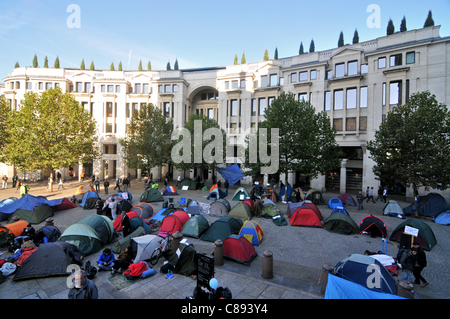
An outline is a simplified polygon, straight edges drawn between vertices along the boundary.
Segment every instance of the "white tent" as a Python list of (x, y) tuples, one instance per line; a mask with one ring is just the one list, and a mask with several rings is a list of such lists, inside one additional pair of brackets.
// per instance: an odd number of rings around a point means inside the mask
[(130, 241), (132, 255), (134, 258), (134, 263), (138, 263), (142, 261), (149, 260), (153, 252), (159, 245), (163, 238), (155, 235), (144, 235), (146, 236), (141, 236), (133, 238)]
[(383, 215), (387, 216), (396, 217), (403, 219), (405, 219), (406, 218), (403, 212), (403, 210), (401, 206), (396, 201), (390, 200), (385, 206), (383, 210)]

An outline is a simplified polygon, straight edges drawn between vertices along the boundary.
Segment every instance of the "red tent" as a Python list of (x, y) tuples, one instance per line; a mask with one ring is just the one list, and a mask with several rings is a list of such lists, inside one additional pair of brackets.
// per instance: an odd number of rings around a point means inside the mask
[(76, 203), (72, 203), (69, 199), (70, 198), (64, 198), (61, 203), (61, 204), (53, 206), (51, 206), (51, 208), (53, 212), (60, 211), (68, 209), (77, 207), (78, 206)]
[(321, 222), (322, 220), (323, 222), (323, 218), (322, 214), (318, 208), (313, 202), (309, 201), (304, 201), (306, 202), (303, 202), (302, 206), (310, 207), (316, 214)]
[(248, 265), (250, 265), (251, 262), (257, 255), (256, 251), (252, 244), (244, 237), (242, 237), (235, 235), (231, 235), (226, 239), (224, 240), (223, 245), (223, 257), (234, 260), (234, 261)]
[(292, 215), (290, 219), (290, 224), (293, 226), (301, 226), (314, 227), (318, 227), (323, 228), (320, 217), (317, 214), (311, 207), (305, 206), (301, 206), (296, 209)]
[(168, 234), (172, 234), (178, 231), (181, 232), (184, 225), (189, 219), (189, 215), (184, 211), (182, 210), (178, 210), (180, 211), (177, 211), (172, 214), (166, 216), (163, 220), (159, 231), (158, 236), (164, 237), (168, 235)]

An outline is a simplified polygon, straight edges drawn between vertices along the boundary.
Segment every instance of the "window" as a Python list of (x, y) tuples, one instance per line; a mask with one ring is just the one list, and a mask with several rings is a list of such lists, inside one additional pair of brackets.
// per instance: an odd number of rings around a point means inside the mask
[(86, 93), (90, 93), (91, 91), (91, 84), (90, 82), (86, 82), (85, 85), (85, 91)]
[(149, 92), (149, 85), (148, 83), (144, 83), (143, 86), (143, 92), (144, 94), (148, 94)]
[(343, 108), (343, 102), (344, 94), (343, 90), (338, 90), (334, 91), (334, 110), (342, 110)]
[[(76, 82), (76, 91), (77, 93), (81, 93), (83, 88), (83, 83), (81, 82)], [(48, 83), (47, 84), (48, 86)]]
[(120, 85), (116, 85), (116, 93), (120, 93)]
[(307, 101), (307, 93), (299, 93), (298, 96), (298, 101)]
[(173, 93), (177, 93), (178, 86), (176, 85), (178, 84), (174, 84), (172, 87), (172, 91)]
[(406, 53), (406, 64), (414, 64), (415, 62), (415, 52), (410, 52)]
[[(54, 85), (55, 88), (59, 88), (60, 87), (60, 83), (56, 82)], [(31, 87), (30, 88), (31, 90)]]
[(274, 103), (275, 97), (269, 97), (268, 100), (268, 104), (269, 106), (272, 105), (273, 101)]
[(327, 72), (326, 70), (326, 79), (332, 79), (333, 75), (333, 71), (332, 70), (328, 70)]
[(136, 94), (140, 94), (141, 92), (141, 85), (142, 84), (138, 83), (136, 84), (135, 85), (135, 89), (134, 93)]
[(245, 88), (245, 80), (240, 80), (240, 88)]
[(170, 102), (164, 102), (164, 116), (166, 117), (170, 117)]
[(368, 72), (368, 64), (362, 64), (361, 67), (361, 74), (367, 74)]
[(356, 61), (350, 61), (352, 62), (348, 62), (348, 73), (349, 77), (351, 75), (356, 75), (358, 72), (358, 62)]
[(398, 82), (391, 82), (390, 85), (390, 89), (389, 93), (390, 97), (390, 105), (401, 104), (402, 102), (402, 96), (401, 98), (402, 92), (402, 82), (400, 81)]
[(333, 121), (333, 125), (337, 132), (338, 131), (342, 131), (343, 129), (343, 120), (342, 118), (340, 119), (334, 119)]
[(237, 80), (233, 80), (232, 83), (232, 89), (237, 89), (238, 87), (238, 81)]
[(306, 71), (304, 72), (300, 72), (299, 77), (299, 81), (307, 81), (308, 79), (308, 72)]
[(251, 133), (256, 133), (256, 123), (251, 123)]
[(252, 116), (256, 116), (257, 114), (257, 108), (256, 99), (252, 99), (251, 104), (252, 102), (251, 107), (251, 114)]
[(357, 105), (357, 89), (355, 88), (351, 88), (353, 89), (347, 89), (347, 99), (346, 103), (347, 105), (347, 109), (356, 109)]
[(394, 66), (398, 66), (402, 65), (402, 54), (398, 54), (396, 55), (390, 56), (390, 66), (392, 67)]
[(158, 91), (159, 93), (163, 93), (163, 85), (159, 85), (158, 87)]
[(39, 82), (38, 85), (38, 89), (40, 90), (44, 90), (44, 83), (43, 82)]
[(16, 81), (16, 89), (20, 89), (20, 82), (18, 81)]
[(225, 90), (229, 90), (229, 81), (226, 81), (225, 84)]
[(133, 103), (132, 106), (132, 115), (138, 114), (139, 110), (139, 104), (137, 103)]
[(231, 116), (237, 116), (238, 109), (238, 105), (237, 100), (231, 100)]
[(113, 127), (111, 123), (108, 123), (106, 127), (106, 133), (113, 133)]
[(280, 84), (279, 82), (280, 86), (282, 86), (284, 85), (284, 77), (280, 77)]
[(230, 133), (233, 134), (237, 134), (237, 123), (231, 123), (231, 128)]
[(270, 86), (277, 86), (278, 84), (278, 75), (276, 74), (271, 74), (270, 77)]
[(32, 82), (26, 82), (26, 89), (28, 90), (32, 90)]
[(258, 102), (259, 102), (259, 115), (261, 116), (265, 114), (266, 103), (266, 99), (264, 98), (260, 98)]
[(171, 91), (171, 85), (170, 84), (166, 84), (164, 87), (164, 93), (170, 93)]
[[(52, 83), (50, 82), (46, 82), (46, 90), (48, 90), (52, 88)], [(79, 92), (81, 92), (80, 90)]]
[(126, 118), (130, 118), (131, 112), (130, 107), (130, 103), (126, 103)]
[(106, 116), (108, 117), (112, 117), (113, 115), (113, 111), (112, 102), (106, 102)]
[(350, 117), (352, 118), (347, 118), (346, 121), (346, 131), (356, 131), (356, 117)]
[(105, 85), (101, 85), (101, 92), (104, 93), (106, 92), (106, 86)]
[(292, 73), (291, 76), (291, 83), (293, 83), (297, 82), (297, 73)]
[(325, 91), (324, 106), (324, 110), (326, 111), (330, 111), (331, 109), (331, 93), (332, 92), (328, 91), (326, 93)]
[(114, 93), (114, 85), (108, 85), (107, 88), (107, 92), (110, 93)]
[(314, 80), (317, 79), (317, 70), (311, 70), (310, 73), (310, 80)]
[(214, 119), (214, 109), (210, 108), (208, 110), (208, 118), (210, 119)]
[(367, 131), (367, 116), (361, 116), (359, 120), (360, 120), (360, 124), (359, 129), (361, 131)]
[(368, 88), (366, 87), (361, 87), (360, 90), (360, 108), (367, 108), (368, 104)]
[(268, 86), (268, 77), (266, 76), (261, 76), (261, 87), (264, 88)]
[(382, 104), (383, 106), (386, 105), (386, 83), (383, 83), (382, 88)]
[(386, 57), (381, 57), (383, 58), (379, 58), (378, 61), (378, 69), (386, 68)]
[(14, 90), (14, 82), (10, 82), (10, 89), (13, 90)]
[(345, 76), (345, 64), (343, 63), (339, 64), (336, 64), (335, 69), (336, 67), (336, 78), (337, 78)]

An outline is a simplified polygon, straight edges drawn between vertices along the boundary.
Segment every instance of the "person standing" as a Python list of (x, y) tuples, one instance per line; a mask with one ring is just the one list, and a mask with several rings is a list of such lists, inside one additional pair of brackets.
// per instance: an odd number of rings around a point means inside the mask
[(422, 270), (427, 266), (427, 260), (425, 251), (421, 248), (417, 242), (413, 242), (413, 243), (412, 247), (416, 249), (417, 249), (416, 264), (415, 262), (413, 269), (413, 274), (415, 278), (414, 284), (420, 284), (422, 280), (421, 288), (422, 287), (424, 287), (428, 285), (428, 283), (423, 277), (421, 274)]
[(108, 194), (108, 188), (110, 185), (110, 183), (106, 180), (105, 179), (104, 186), (105, 194)]
[(224, 186), (225, 192), (225, 196), (228, 196), (228, 193), (229, 183), (227, 179), (225, 179)]
[(384, 202), (385, 204), (386, 202), (387, 194), (387, 190), (385, 186), (383, 189), (383, 196), (382, 194)]
[(59, 190), (61, 186), (64, 191), (63, 179), (61, 176), (59, 179), (59, 183), (58, 190)]
[(382, 193), (383, 195), (383, 190), (381, 186), (378, 187), (378, 191), (377, 193), (378, 195), (376, 201), (380, 200), (378, 199), (383, 200)]
[(2, 189), (7, 189), (7, 184), (8, 178), (5, 174), (2, 178)]
[(368, 187), (367, 186), (365, 193), (364, 201), (365, 200), (369, 198), (369, 192), (370, 188)]
[(368, 199), (367, 200), (367, 204), (372, 198), (373, 203), (375, 203), (375, 201), (373, 195), (373, 187), (371, 187), (369, 191)]
[(117, 178), (116, 183), (116, 187), (115, 185), (114, 189), (115, 191), (117, 187), (120, 193), (121, 192), (120, 185), (120, 178)]
[(358, 210), (362, 210), (363, 208), (364, 196), (361, 191), (360, 190), (357, 196)]
[(117, 202), (113, 199), (115, 198), (112, 198), (110, 204), (109, 202), (108, 206), (111, 210), (111, 216), (113, 221), (115, 221), (117, 217), (116, 212), (117, 206)]
[(84, 270), (80, 270), (75, 272), (74, 277), (74, 284), (72, 288), (70, 288), (68, 295), (68, 299), (98, 299), (98, 290), (96, 285), (94, 282), (87, 278)]
[(20, 190), (21, 196), (23, 196), (28, 193), (30, 188), (27, 184), (28, 183), (22, 183), (21, 188), (20, 186)]
[(12, 179), (13, 186), (11, 187), (15, 188), (18, 180), (18, 177), (15, 173), (12, 178)]
[(126, 177), (124, 178), (122, 184), (123, 182), (124, 192), (126, 192), (128, 191), (129, 182), (128, 177)]
[(97, 177), (94, 182), (96, 192), (99, 193), (100, 191), (100, 184), (99, 177)]
[(84, 181), (85, 174), (83, 170), (80, 175), (81, 181), (81, 182), (85, 182)]
[(180, 174), (178, 174), (176, 187), (178, 187), (179, 186), (181, 182), (181, 178)]

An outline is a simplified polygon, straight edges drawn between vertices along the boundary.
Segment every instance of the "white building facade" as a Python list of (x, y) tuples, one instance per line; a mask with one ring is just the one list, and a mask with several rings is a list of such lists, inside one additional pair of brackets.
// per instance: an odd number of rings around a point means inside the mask
[[(321, 190), (332, 188), (345, 192), (349, 190), (361, 190), (369, 186), (376, 188), (380, 183), (372, 172), (373, 162), (365, 148), (388, 113), (395, 105), (404, 103), (412, 93), (428, 90), (442, 103), (450, 105), (450, 37), (440, 37), (439, 25), (395, 34), (360, 43), (329, 50), (274, 60), (240, 65), (184, 70), (142, 71), (124, 71), (36, 68), (15, 68), (4, 80), (4, 87), (0, 87), (0, 94), (4, 95), (13, 109), (20, 107), (20, 102), (28, 91), (42, 92), (52, 87), (60, 87), (63, 92), (69, 92), (92, 114), (98, 125), (99, 137), (98, 144), (102, 152), (101, 158), (84, 167), (74, 163), (75, 175), (82, 169), (89, 175), (94, 174), (102, 179), (120, 177), (129, 173), (133, 178), (141, 173), (126, 167), (118, 138), (125, 136), (130, 117), (146, 103), (152, 103), (160, 108), (164, 115), (173, 119), (175, 127), (182, 127), (191, 113), (200, 113), (215, 119), (222, 128), (226, 130), (230, 145), (226, 150), (231, 162), (240, 162), (235, 159), (237, 145), (243, 145), (246, 134), (256, 131), (263, 118), (265, 108), (283, 92), (292, 92), (296, 98), (310, 101), (317, 111), (326, 111), (337, 132), (336, 139), (341, 148), (342, 165), (326, 175), (310, 181), (306, 181), (293, 171), (288, 178), (291, 185), (307, 182), (311, 187)], [(167, 166), (152, 170), (154, 178), (164, 176), (168, 171), (175, 179), (178, 174), (193, 178), (200, 174), (205, 178), (211, 178), (212, 172), (179, 172), (174, 168)], [(0, 164), (0, 174), (12, 176), (14, 169), (4, 164)], [(35, 179), (43, 178), (43, 173), (34, 173)], [(62, 169), (65, 175), (69, 169)]]

